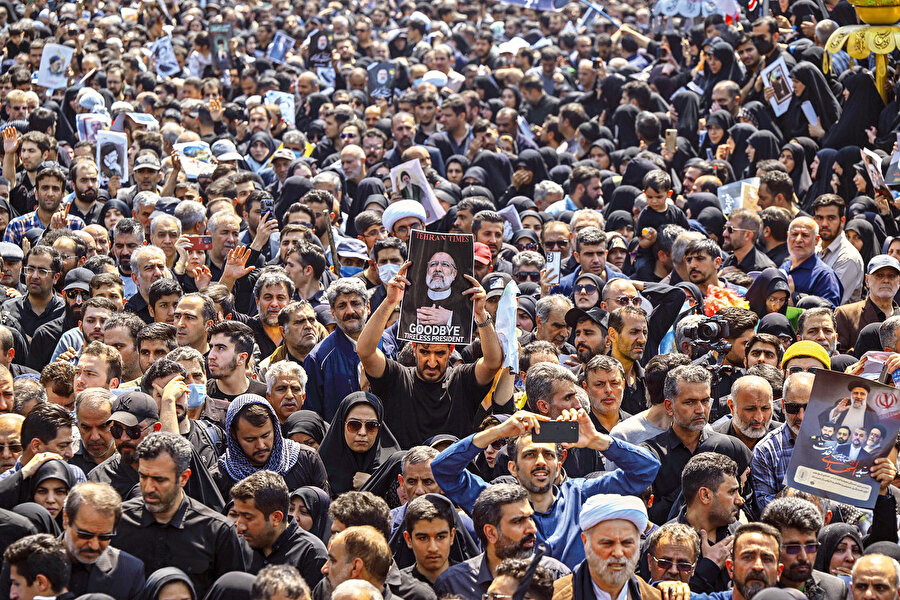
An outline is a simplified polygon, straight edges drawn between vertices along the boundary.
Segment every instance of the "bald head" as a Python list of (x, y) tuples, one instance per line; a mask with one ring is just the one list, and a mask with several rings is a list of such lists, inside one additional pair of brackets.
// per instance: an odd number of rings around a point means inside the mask
[(21, 436), (21, 428), (24, 420), (24, 416), (18, 414), (11, 413), (0, 415), (0, 470), (7, 470), (13, 467), (22, 453)]
[(852, 592), (854, 600), (861, 600), (896, 599), (900, 590), (900, 564), (896, 560), (882, 554), (870, 554), (862, 557), (855, 562), (852, 569)]

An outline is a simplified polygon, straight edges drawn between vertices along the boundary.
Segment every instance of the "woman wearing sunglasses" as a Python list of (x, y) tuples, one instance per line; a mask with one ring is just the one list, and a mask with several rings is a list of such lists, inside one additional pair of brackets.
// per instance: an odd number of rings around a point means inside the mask
[(392, 454), (400, 449), (395, 438), (383, 423), (383, 406), (381, 400), (373, 394), (362, 392), (354, 392), (343, 399), (339, 405), (331, 426), (319, 449), (319, 453), (328, 473), (331, 496), (336, 497), (344, 492), (360, 489), (378, 467)]

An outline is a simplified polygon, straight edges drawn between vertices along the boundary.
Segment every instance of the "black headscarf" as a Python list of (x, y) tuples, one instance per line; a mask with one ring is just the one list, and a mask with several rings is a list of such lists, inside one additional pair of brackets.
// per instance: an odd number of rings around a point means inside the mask
[(514, 171), (522, 167), (529, 171), (533, 174), (532, 183), (515, 191), (515, 195), (523, 195), (533, 197), (534, 193), (534, 185), (549, 178), (549, 175), (541, 155), (538, 151), (531, 149), (524, 149), (513, 162), (513, 167)]
[(610, 118), (620, 105), (622, 94), (622, 88), (627, 82), (625, 77), (616, 73), (612, 73), (605, 78), (600, 82), (601, 98), (603, 99), (605, 106), (607, 122), (610, 122)]
[(748, 138), (747, 143), (748, 147), (753, 147), (755, 151), (752, 163), (745, 169), (743, 178), (753, 177), (756, 173), (756, 164), (763, 160), (778, 159), (780, 152), (779, 142), (773, 132), (763, 130), (757, 131)]
[[(705, 155), (705, 150), (709, 148), (715, 156), (715, 149), (720, 145), (725, 143), (729, 138), (729, 131), (735, 124), (734, 118), (728, 111), (722, 110), (717, 110), (710, 114), (706, 120), (707, 134), (700, 148), (701, 155)], [(723, 135), (718, 143), (714, 143), (709, 136), (708, 129), (712, 127), (723, 129)]]
[(292, 176), (285, 179), (280, 195), (274, 205), (274, 212), (280, 223), (283, 221), (289, 207), (294, 203), (298, 201), (313, 188), (312, 182), (305, 177), (299, 176)]
[(728, 159), (737, 177), (741, 177), (749, 165), (749, 158), (746, 153), (746, 149), (750, 138), (757, 130), (754, 126), (746, 123), (737, 123), (728, 130), (729, 135), (734, 141), (734, 149)]
[(360, 232), (356, 232), (355, 219), (364, 209), (369, 202), (369, 196), (379, 195), (386, 198), (387, 194), (383, 181), (377, 177), (366, 177), (360, 181), (356, 188), (356, 193), (348, 212), (345, 233), (347, 237), (355, 238)]
[(245, 572), (229, 572), (219, 577), (212, 586), (207, 593), (204, 600), (251, 600), (251, 590), (256, 578), (255, 576)]
[[(766, 302), (769, 296), (780, 291), (784, 291), (790, 294), (787, 277), (780, 269), (772, 267), (768, 267), (761, 272), (747, 290), (745, 297), (751, 310), (761, 319), (769, 314)], [(786, 302), (778, 312), (785, 315), (787, 304)]]
[(685, 198), (686, 202), (684, 207), (686, 216), (689, 218), (697, 219), (702, 211), (707, 207), (711, 207), (721, 211), (721, 204), (716, 195), (708, 192), (699, 192), (695, 193), (687, 194)]
[(780, 129), (773, 119), (769, 108), (758, 101), (749, 101), (740, 108), (739, 118), (745, 120), (756, 127), (759, 131), (768, 131), (774, 134), (780, 145), (783, 140), (783, 135)]
[(802, 60), (791, 69), (791, 77), (804, 85), (805, 89), (801, 95), (793, 95), (788, 110), (780, 119), (785, 135), (791, 137), (808, 133), (808, 123), (800, 105), (807, 100), (811, 103), (822, 127), (827, 133), (841, 116), (841, 107), (821, 70), (811, 63)]
[(818, 165), (816, 169), (816, 174), (803, 202), (801, 207), (804, 211), (809, 212), (812, 202), (822, 194), (833, 193), (830, 182), (833, 170), (834, 163), (837, 158), (837, 151), (834, 149), (827, 148), (817, 151), (816, 156), (818, 159)]
[(791, 141), (784, 145), (781, 150), (790, 152), (794, 162), (794, 167), (789, 173), (792, 179), (794, 190), (798, 198), (804, 198), (812, 184), (806, 159), (806, 152), (799, 142), (795, 141)]
[(503, 154), (482, 150), (477, 154), (472, 162), (472, 168), (481, 167), (490, 175), (487, 179), (486, 184), (493, 194), (494, 199), (500, 199), (506, 190), (510, 185), (513, 171), (512, 166), (507, 156)]
[(322, 417), (317, 413), (311, 410), (300, 410), (289, 415), (282, 427), (283, 433), (283, 437), (288, 438), (295, 433), (301, 433), (313, 439), (319, 444), (321, 444), (327, 432), (328, 426)]
[(719, 241), (721, 242), (726, 219), (721, 209), (711, 206), (702, 209), (696, 218), (704, 228), (708, 234), (714, 234)]
[(623, 210), (616, 210), (610, 214), (606, 221), (606, 231), (608, 232), (617, 231), (622, 228), (627, 226), (634, 227), (633, 213), (631, 211)]
[(49, 460), (39, 467), (37, 471), (32, 476), (25, 480), (23, 485), (25, 496), (23, 497), (20, 490), (20, 499), (24, 502), (34, 502), (34, 496), (37, 489), (42, 482), (52, 479), (57, 479), (63, 481), (67, 486), (69, 491), (77, 483), (74, 476), (67, 463), (59, 460)]
[(813, 568), (821, 572), (830, 573), (830, 563), (837, 547), (844, 538), (849, 537), (858, 544), (861, 553), (863, 549), (863, 545), (860, 533), (856, 526), (845, 523), (833, 523), (822, 528), (818, 535), (818, 539), (820, 546), (817, 552)]
[(678, 135), (688, 140), (695, 149), (698, 144), (698, 138), (700, 106), (700, 97), (695, 93), (687, 89), (683, 89), (676, 92), (671, 98), (671, 103), (673, 108), (677, 114), (677, 127)]
[(862, 241), (863, 245), (860, 251), (864, 265), (868, 265), (870, 261), (878, 252), (880, 245), (877, 241), (875, 230), (869, 222), (861, 218), (853, 218), (845, 227), (845, 231), (854, 231)]
[(704, 93), (702, 101), (702, 106), (708, 109), (711, 104), (711, 97), (714, 86), (721, 81), (730, 81), (739, 82), (743, 80), (743, 74), (741, 66), (737, 61), (734, 49), (729, 43), (720, 40), (712, 44), (710, 48), (710, 53), (722, 63), (720, 70), (714, 75), (710, 69), (708, 61), (704, 66), (704, 70), (707, 76), (704, 87)]
[(303, 500), (305, 506), (312, 520), (312, 528), (309, 532), (318, 538), (327, 545), (331, 535), (331, 519), (329, 516), (329, 510), (331, 499), (325, 491), (315, 486), (304, 486), (294, 490), (291, 494), (291, 498), (298, 497)]
[(840, 148), (850, 145), (863, 147), (869, 145), (866, 129), (878, 124), (878, 119), (884, 107), (884, 103), (875, 85), (873, 78), (864, 70), (860, 68), (854, 68), (843, 73), (839, 79), (845, 89), (849, 91), (849, 96), (844, 103), (840, 118), (833, 128), (826, 129), (827, 133), (822, 141), (822, 147)]
[(124, 218), (130, 218), (132, 213), (130, 209), (125, 202), (115, 199), (110, 199), (105, 202), (101, 208), (98, 217), (98, 223), (105, 228), (105, 219), (109, 211), (113, 209), (119, 210), (122, 214)]
[[(61, 532), (60, 526), (45, 507), (33, 502), (24, 502), (13, 507), (13, 512), (29, 520), (35, 527), (38, 533), (47, 533), (55, 536), (59, 536)], [(49, 462), (61, 462), (55, 460)]]
[(608, 219), (612, 217), (613, 213), (620, 211), (624, 211), (631, 215), (633, 210), (635, 199), (643, 193), (638, 187), (627, 185), (619, 185), (614, 190), (611, 198), (604, 208), (604, 216)]
[(785, 315), (778, 313), (769, 313), (762, 317), (757, 328), (757, 333), (768, 333), (778, 337), (782, 336), (791, 338), (793, 344), (796, 340), (796, 334), (790, 322)]
[(166, 567), (157, 570), (150, 574), (141, 593), (140, 600), (157, 600), (158, 596), (164, 587), (169, 583), (180, 582), (184, 583), (190, 591), (191, 596), (194, 600), (198, 600), (193, 583), (190, 578), (180, 569), (176, 567)]
[(640, 142), (635, 131), (635, 122), (640, 110), (636, 106), (629, 104), (624, 104), (615, 109), (611, 120), (618, 147), (623, 148), (637, 147)]
[[(333, 425), (325, 437), (319, 449), (319, 454), (328, 472), (331, 491), (333, 498), (353, 489), (353, 478), (356, 472), (373, 473), (378, 466), (394, 452), (399, 451), (399, 445), (385, 423), (383, 404), (376, 395), (359, 391), (349, 394), (340, 403), (332, 421)], [(366, 404), (372, 407), (380, 424), (375, 442), (369, 450), (364, 453), (357, 453), (348, 446), (345, 439), (345, 422), (351, 409), (360, 404)]]
[(475, 90), (483, 90), (484, 94), (483, 101), (487, 102), (492, 99), (499, 99), (500, 95), (500, 89), (492, 77), (487, 75), (477, 75), (473, 81), (473, 86)]

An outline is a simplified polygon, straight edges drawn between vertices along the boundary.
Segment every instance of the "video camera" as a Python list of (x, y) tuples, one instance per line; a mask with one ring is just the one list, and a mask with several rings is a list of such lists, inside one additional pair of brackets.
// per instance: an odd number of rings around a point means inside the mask
[(696, 324), (684, 327), (684, 335), (692, 346), (699, 347), (724, 353), (730, 350), (731, 346), (726, 340), (730, 335), (730, 326), (727, 320), (720, 316), (716, 315), (705, 319)]

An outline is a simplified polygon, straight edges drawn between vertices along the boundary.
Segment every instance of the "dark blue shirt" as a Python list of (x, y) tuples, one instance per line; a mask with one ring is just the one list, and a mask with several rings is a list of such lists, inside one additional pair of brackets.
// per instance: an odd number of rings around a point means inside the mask
[(817, 255), (814, 254), (795, 267), (792, 265), (792, 261), (789, 257), (781, 267), (782, 271), (793, 278), (794, 286), (796, 292), (818, 296), (828, 300), (834, 308), (840, 305), (843, 290), (842, 285), (834, 270), (823, 262)]

